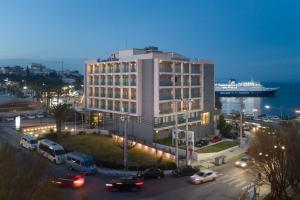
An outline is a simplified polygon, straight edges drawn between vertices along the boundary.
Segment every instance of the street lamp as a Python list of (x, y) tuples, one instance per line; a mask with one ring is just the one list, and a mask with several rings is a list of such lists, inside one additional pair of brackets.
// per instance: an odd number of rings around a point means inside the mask
[(300, 110), (295, 110), (296, 115), (297, 114), (300, 114)]

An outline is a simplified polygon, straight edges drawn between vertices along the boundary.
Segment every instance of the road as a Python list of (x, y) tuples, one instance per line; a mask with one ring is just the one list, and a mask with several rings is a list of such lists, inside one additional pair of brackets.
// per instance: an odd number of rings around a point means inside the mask
[[(79, 200), (86, 199), (90, 200), (109, 199), (179, 199), (177, 200), (185, 199), (218, 200), (229, 200), (236, 199), (241, 192), (248, 190), (255, 177), (250, 169), (242, 169), (234, 167), (233, 161), (213, 169), (219, 173), (216, 181), (207, 183), (200, 185), (193, 185), (188, 182), (188, 177), (182, 177), (178, 178), (172, 177), (166, 177), (160, 180), (145, 180), (144, 189), (136, 193), (128, 192), (110, 192), (105, 189), (105, 183), (114, 177), (111, 176), (99, 174), (95, 176), (86, 176), (86, 184), (81, 188), (77, 190), (71, 189), (62, 189), (67, 198), (71, 200)], [(16, 146), (19, 146), (19, 142), (20, 134), (8, 127), (2, 127), (0, 131), (0, 141), (6, 141)], [(49, 171), (52, 174), (60, 174), (69, 173), (65, 165), (59, 165), (59, 166), (49, 163)], [(38, 156), (36, 152), (29, 152)]]

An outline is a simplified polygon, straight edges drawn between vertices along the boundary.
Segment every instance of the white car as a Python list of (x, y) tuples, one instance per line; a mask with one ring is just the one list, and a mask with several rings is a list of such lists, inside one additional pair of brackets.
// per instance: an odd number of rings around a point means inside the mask
[(25, 148), (32, 150), (35, 150), (37, 147), (37, 139), (34, 137), (30, 135), (26, 135), (22, 136), (22, 137), (20, 141), (20, 145)]
[(35, 116), (33, 115), (28, 115), (27, 118), (30, 119), (35, 119)]
[(202, 170), (198, 172), (192, 176), (190, 176), (190, 182), (194, 184), (199, 184), (210, 181), (214, 181), (215, 180), (217, 176), (216, 172), (212, 171), (214, 170), (205, 169), (207, 170)]

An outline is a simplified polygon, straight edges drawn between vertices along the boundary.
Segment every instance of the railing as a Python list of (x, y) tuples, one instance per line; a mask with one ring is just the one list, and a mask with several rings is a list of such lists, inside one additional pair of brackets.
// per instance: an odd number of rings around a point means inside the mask
[(131, 108), (130, 111), (132, 113), (136, 113), (136, 108)]
[(194, 93), (193, 92), (191, 96), (193, 97), (191, 98), (194, 98), (200, 97), (200, 94)]
[(114, 83), (112, 81), (108, 81), (107, 84), (108, 85), (112, 85)]
[(115, 68), (115, 73), (120, 73), (120, 68)]
[(171, 66), (169, 67), (160, 67), (159, 71), (160, 69), (160, 72), (173, 72), (173, 70)]
[(184, 73), (189, 73), (189, 68), (184, 67), (183, 72)]
[(99, 81), (97, 80), (95, 80), (94, 83), (94, 85), (99, 85)]
[(128, 108), (127, 107), (123, 107), (123, 112), (128, 112)]
[(160, 109), (160, 114), (168, 114), (173, 112), (173, 110), (171, 109), (162, 109), (161, 111)]
[(132, 86), (136, 86), (136, 82), (134, 81), (133, 81), (129, 84)]
[(196, 68), (193, 69), (192, 67), (191, 73), (196, 74), (200, 74), (201, 72), (202, 71), (198, 68), (194, 69)]
[(131, 99), (135, 100), (136, 99), (136, 95), (134, 94), (132, 94), (131, 97)]
[(126, 72), (124, 73), (129, 72), (129, 67), (128, 66), (123, 68), (123, 72)]
[(113, 97), (112, 93), (108, 93), (107, 96), (108, 98), (112, 98)]
[(123, 81), (123, 85), (128, 86), (128, 83), (130, 82), (126, 81)]
[(115, 111), (121, 111), (120, 108), (121, 107), (115, 107)]
[(154, 124), (154, 126), (155, 128), (159, 128), (164, 127), (171, 126), (175, 125), (175, 121), (169, 121), (171, 122), (158, 123)]
[(101, 109), (105, 109), (106, 108), (105, 104), (100, 106)]
[(192, 105), (192, 109), (194, 110), (197, 109), (201, 109), (201, 106), (199, 105)]
[(181, 99), (181, 95), (175, 95), (175, 99)]
[(169, 100), (173, 99), (173, 96), (171, 95), (160, 95), (160, 100)]
[(196, 86), (200, 85), (200, 81), (192, 81), (191, 84), (192, 86)]
[(124, 95), (123, 93), (123, 98), (126, 99), (130, 98), (129, 97), (128, 95)]
[(99, 97), (99, 93), (95, 93), (95, 97)]
[(183, 98), (189, 98), (189, 94), (183, 94)]
[(101, 85), (105, 85), (105, 81), (101, 81)]
[(111, 68), (109, 68), (107, 72), (109, 73), (113, 73), (113, 69)]
[(115, 84), (116, 85), (120, 85), (120, 81), (116, 81)]
[(160, 86), (173, 86), (173, 83), (170, 81), (161, 81), (160, 84)]
[(180, 67), (175, 67), (175, 73), (181, 73), (181, 67), (179, 66)]
[(131, 72), (136, 72), (136, 67), (134, 66), (135, 67), (131, 67)]
[(101, 97), (105, 97), (105, 93), (101, 93)]
[(112, 110), (112, 105), (108, 105), (107, 109), (110, 110)]
[(115, 94), (115, 98), (120, 98), (120, 94)]
[(188, 81), (184, 81), (183, 84), (185, 86), (189, 86), (189, 82)]

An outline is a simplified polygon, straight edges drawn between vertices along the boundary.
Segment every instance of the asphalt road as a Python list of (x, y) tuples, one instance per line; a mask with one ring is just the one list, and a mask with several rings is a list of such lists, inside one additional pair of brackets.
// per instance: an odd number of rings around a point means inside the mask
[[(216, 180), (217, 181), (205, 183), (200, 185), (193, 185), (188, 182), (188, 177), (182, 177), (178, 178), (172, 177), (166, 177), (160, 180), (145, 180), (144, 188), (138, 192), (110, 192), (105, 189), (105, 183), (114, 177), (111, 176), (99, 174), (95, 176), (86, 176), (86, 183), (81, 189), (70, 189), (62, 188), (63, 191), (67, 199), (74, 200), (83, 200), (88, 199), (88, 200), (111, 199), (159, 199), (174, 199), (179, 200), (183, 199), (220, 200), (230, 200), (237, 199), (240, 193), (249, 189), (251, 191), (249, 187), (255, 179), (255, 177), (250, 169), (242, 169), (234, 167), (234, 161), (218, 167), (217, 166), (214, 170), (218, 172), (218, 176)], [(8, 127), (2, 127), (0, 131), (0, 142), (6, 141), (16, 146), (19, 145), (20, 134)], [(49, 173), (54, 174), (64, 174), (69, 173), (65, 165), (55, 165), (49, 162)], [(37, 154), (34, 156), (40, 156), (35, 152), (28, 152), (32, 154)], [(27, 151), (24, 148), (23, 151)]]

